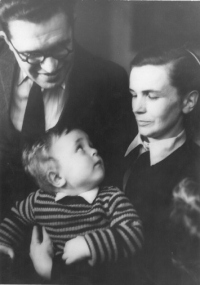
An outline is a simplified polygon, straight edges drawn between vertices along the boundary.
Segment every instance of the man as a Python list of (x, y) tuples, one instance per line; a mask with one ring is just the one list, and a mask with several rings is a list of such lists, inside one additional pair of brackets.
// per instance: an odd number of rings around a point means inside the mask
[(24, 144), (35, 140), (46, 131), (52, 127), (65, 128), (74, 126), (84, 129), (89, 135), (105, 161), (109, 181), (119, 178), (119, 162), (123, 155), (128, 139), (133, 136), (131, 123), (131, 107), (128, 89), (128, 80), (125, 71), (115, 64), (93, 56), (83, 49), (74, 41), (73, 34), (74, 19), (73, 15), (74, 1), (58, 0), (1, 0), (0, 5), (0, 23), (2, 28), (1, 35), (3, 39), (0, 44), (0, 175), (1, 215), (3, 216), (16, 200), (22, 199), (30, 192), (36, 189), (36, 186), (24, 172), (21, 163), (21, 151)]
[[(45, 131), (55, 126), (62, 128), (74, 125), (84, 129), (95, 143), (105, 160), (108, 171), (115, 173), (117, 162), (123, 154), (129, 132), (131, 110), (128, 93), (128, 80), (124, 71), (118, 65), (94, 57), (84, 50), (73, 40), (73, 1), (56, 0), (42, 0), (37, 1), (25, 0), (2, 0), (0, 6), (0, 18), (2, 29), (1, 35), (5, 41), (1, 41), (0, 58), (0, 74), (1, 78), (0, 89), (0, 145), (1, 191), (3, 206), (0, 210), (4, 213), (16, 199), (22, 198), (36, 188), (25, 175), (21, 165), (21, 145), (30, 140), (34, 140)], [(42, 123), (42, 116), (39, 111), (40, 107), (29, 99), (34, 82), (41, 87), (42, 94), (38, 98), (43, 97), (44, 109), (43, 114), (44, 118)], [(33, 120), (41, 116), (41, 120), (28, 124), (28, 108), (32, 113)]]

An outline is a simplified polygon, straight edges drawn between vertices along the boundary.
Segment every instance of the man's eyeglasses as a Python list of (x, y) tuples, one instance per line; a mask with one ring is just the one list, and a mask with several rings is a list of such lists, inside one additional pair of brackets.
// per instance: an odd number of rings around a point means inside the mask
[(69, 54), (73, 52), (73, 49), (69, 49), (66, 45), (66, 43), (63, 43), (59, 45), (55, 48), (48, 52), (34, 52), (28, 53), (18, 52), (14, 46), (13, 45), (11, 41), (10, 42), (11, 44), (14, 49), (22, 61), (31, 64), (42, 64), (47, 57), (52, 57), (59, 60), (62, 59), (66, 59), (69, 55)]

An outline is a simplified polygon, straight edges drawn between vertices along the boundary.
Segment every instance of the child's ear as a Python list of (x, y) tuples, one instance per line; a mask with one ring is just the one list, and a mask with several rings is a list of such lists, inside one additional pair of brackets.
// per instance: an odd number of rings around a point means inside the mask
[(54, 171), (49, 171), (47, 175), (49, 183), (51, 183), (55, 188), (59, 188), (63, 187), (66, 183), (66, 182), (64, 178), (65, 177), (60, 176), (59, 173), (58, 173)]
[(187, 94), (183, 102), (183, 110), (182, 110), (184, 114), (188, 114), (189, 113), (193, 110), (197, 103), (199, 96), (199, 92), (195, 90)]

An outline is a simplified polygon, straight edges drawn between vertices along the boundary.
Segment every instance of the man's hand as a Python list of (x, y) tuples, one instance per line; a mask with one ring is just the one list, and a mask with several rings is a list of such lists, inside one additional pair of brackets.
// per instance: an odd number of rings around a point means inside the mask
[(0, 245), (0, 253), (2, 253), (9, 256), (13, 261), (14, 258), (14, 252), (12, 248), (2, 245)]
[(77, 236), (77, 237), (70, 240), (65, 243), (64, 252), (62, 259), (66, 261), (64, 262), (68, 265), (76, 262), (81, 260), (89, 258), (91, 255), (89, 248), (86, 241), (85, 241), (84, 237), (80, 236)]
[(46, 279), (50, 279), (51, 277), (52, 264), (53, 262), (52, 260), (54, 255), (53, 246), (52, 242), (44, 227), (42, 227), (42, 229), (43, 239), (41, 243), (39, 236), (39, 230), (37, 226), (34, 226), (33, 229), (31, 242), (30, 249), (30, 257), (33, 263), (35, 269), (38, 274), (42, 277)]

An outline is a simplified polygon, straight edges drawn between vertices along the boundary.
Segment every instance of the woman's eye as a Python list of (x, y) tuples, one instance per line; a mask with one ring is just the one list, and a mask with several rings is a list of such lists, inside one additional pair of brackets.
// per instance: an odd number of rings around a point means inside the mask
[(154, 100), (158, 99), (159, 97), (149, 95), (149, 97), (148, 95), (149, 99)]
[(137, 96), (137, 94), (135, 93), (131, 93), (132, 97), (132, 98), (136, 98)]
[(153, 94), (149, 93), (148, 95), (149, 99), (154, 100), (158, 99), (159, 97), (155, 94)]

